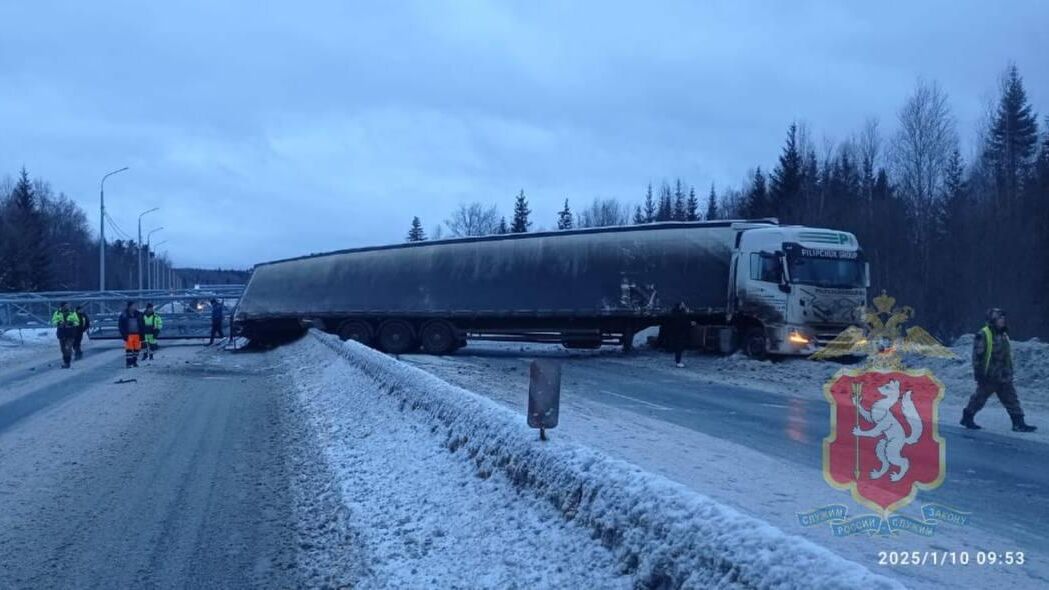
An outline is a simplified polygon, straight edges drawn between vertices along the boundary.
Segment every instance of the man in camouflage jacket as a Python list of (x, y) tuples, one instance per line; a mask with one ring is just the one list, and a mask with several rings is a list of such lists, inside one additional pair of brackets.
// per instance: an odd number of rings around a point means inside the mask
[(977, 385), (976, 392), (971, 396), (967, 406), (964, 410), (961, 425), (974, 430), (982, 428), (974, 422), (974, 415), (983, 407), (990, 396), (996, 394), (1012, 420), (1014, 432), (1031, 432), (1037, 429), (1025, 423), (1024, 416), (1013, 382), (1013, 366), (1005, 313), (1001, 309), (993, 308), (987, 311), (987, 324), (974, 336), (972, 360), (974, 375)]

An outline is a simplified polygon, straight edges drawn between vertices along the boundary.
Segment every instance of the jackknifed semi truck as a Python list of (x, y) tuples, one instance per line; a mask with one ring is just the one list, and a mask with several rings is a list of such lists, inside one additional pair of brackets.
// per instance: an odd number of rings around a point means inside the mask
[(780, 224), (774, 219), (665, 223), (448, 239), (343, 250), (257, 264), (234, 313), (236, 331), (253, 341), (278, 342), (311, 326), (397, 355), (420, 349), (429, 354), (451, 354), (471, 340), (552, 342), (576, 349), (620, 344), (629, 350), (638, 331), (670, 321), (673, 308), (683, 302), (691, 324), (691, 346), (728, 353), (739, 349), (753, 356), (810, 354), (859, 319), (869, 284), (869, 269), (854, 234), (842, 231)]

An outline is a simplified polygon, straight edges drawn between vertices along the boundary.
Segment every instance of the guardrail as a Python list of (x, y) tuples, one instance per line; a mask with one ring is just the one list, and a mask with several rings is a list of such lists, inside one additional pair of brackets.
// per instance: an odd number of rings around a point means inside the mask
[(210, 299), (217, 299), (224, 307), (228, 316), (244, 291), (244, 285), (203, 285), (193, 289), (126, 291), (75, 291), (0, 293), (0, 332), (16, 329), (49, 327), (52, 315), (62, 302), (67, 302), (73, 308), (83, 304), (93, 326), (87, 334), (90, 339), (119, 338), (117, 319), (128, 301), (137, 301), (141, 306), (152, 302), (164, 320), (164, 328), (159, 336), (163, 339), (194, 338), (207, 338), (210, 334)]

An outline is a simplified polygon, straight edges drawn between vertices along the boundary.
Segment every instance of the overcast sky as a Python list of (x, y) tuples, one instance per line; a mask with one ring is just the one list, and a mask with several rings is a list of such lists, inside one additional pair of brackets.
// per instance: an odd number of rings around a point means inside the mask
[(639, 201), (646, 184), (681, 176), (705, 194), (711, 183), (737, 185), (752, 166), (773, 166), (786, 128), (793, 119), (807, 123), (817, 141), (845, 139), (872, 115), (891, 134), (898, 108), (919, 77), (937, 80), (949, 95), (963, 141), (971, 140), (974, 127), (995, 94), (998, 75), (1011, 60), (1019, 66), (1039, 116), (1049, 113), (1049, 2), (653, 2), (140, 2), (13, 0), (0, 5), (0, 174), (13, 174), (23, 165), (82, 204), (97, 232), (99, 179), (105, 172), (127, 165), (131, 170), (106, 181), (107, 208), (121, 228), (133, 233), (139, 211), (159, 205), (145, 226), (163, 225), (170, 253), (178, 265), (237, 267), (303, 253), (402, 240), (414, 214), (429, 231), (463, 201), (495, 202), (509, 218), (515, 193), (523, 188), (531, 200), (536, 226), (551, 226), (565, 196), (578, 208), (597, 196)]

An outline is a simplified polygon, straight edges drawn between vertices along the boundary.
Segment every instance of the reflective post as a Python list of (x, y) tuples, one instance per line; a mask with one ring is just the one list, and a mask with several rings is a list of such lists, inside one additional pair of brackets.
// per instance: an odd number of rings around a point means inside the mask
[(547, 441), (546, 430), (556, 427), (558, 423), (561, 374), (561, 364), (557, 361), (536, 359), (532, 362), (530, 368), (530, 380), (527, 419), (529, 427), (540, 429), (540, 440)]

